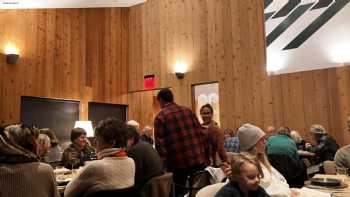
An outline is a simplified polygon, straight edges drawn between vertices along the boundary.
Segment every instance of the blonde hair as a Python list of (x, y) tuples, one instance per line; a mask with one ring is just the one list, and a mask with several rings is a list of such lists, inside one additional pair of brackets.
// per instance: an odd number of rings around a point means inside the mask
[(51, 146), (50, 139), (46, 134), (39, 134), (39, 136), (37, 140), (37, 142), (40, 147), (44, 147), (47, 148)]
[(248, 163), (252, 164), (257, 167), (260, 176), (259, 176), (260, 178), (262, 174), (263, 175), (261, 167), (256, 157), (252, 157), (248, 155), (244, 154), (237, 154), (232, 157), (231, 168), (231, 173), (229, 176), (230, 181), (233, 182), (237, 182), (241, 173), (241, 169), (244, 164)]
[(295, 143), (300, 143), (302, 141), (302, 137), (301, 136), (296, 130), (292, 130), (290, 134), (291, 136), (291, 137)]
[(44, 134), (46, 135), (50, 138), (50, 142), (52, 147), (58, 145), (59, 143), (59, 141), (56, 135), (53, 130), (52, 130), (49, 128), (43, 128), (39, 130), (40, 132), (40, 134)]
[[(271, 170), (271, 165), (269, 161), (265, 152), (259, 153), (254, 145), (252, 148), (247, 151), (247, 153), (251, 155), (251, 157), (256, 157), (258, 162), (259, 162), (259, 166), (261, 162), (270, 172)], [(262, 177), (264, 177), (264, 175), (265, 174), (261, 173)]]

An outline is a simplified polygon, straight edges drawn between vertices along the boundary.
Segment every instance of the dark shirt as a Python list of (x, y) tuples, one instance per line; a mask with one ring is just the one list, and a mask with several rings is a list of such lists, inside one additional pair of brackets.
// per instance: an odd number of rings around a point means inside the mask
[(305, 143), (306, 144), (305, 140), (302, 140), (298, 143), (296, 143), (297, 149), (300, 150), (307, 150), (306, 147)]
[(195, 114), (188, 108), (173, 103), (169, 103), (161, 110), (154, 120), (155, 136), (155, 145), (158, 152), (163, 160), (166, 160), (167, 167), (170, 169), (188, 168), (205, 163), (205, 159), (204, 146), (202, 136), (202, 128)]
[(88, 161), (96, 157), (96, 153), (94, 148), (88, 145), (83, 148), (85, 149), (80, 150), (74, 143), (70, 144), (68, 148), (65, 149), (62, 158), (62, 162), (65, 167), (66, 168), (70, 169), (74, 168), (78, 168), (81, 166), (83, 166), (85, 161)]
[(140, 139), (143, 141), (148, 143), (152, 145), (154, 144), (154, 140), (150, 137), (144, 134), (142, 135), (141, 135)]
[(163, 174), (163, 165), (160, 157), (154, 148), (149, 144), (147, 142), (139, 141), (138, 143), (134, 145), (129, 149), (127, 153), (129, 157), (130, 157), (134, 160), (135, 164), (136, 171), (135, 174), (135, 186), (138, 188), (142, 187), (147, 181), (153, 177), (158, 176)]
[(335, 140), (330, 136), (326, 134), (323, 134), (317, 141), (317, 145), (311, 148), (311, 152), (314, 152), (319, 159), (318, 162), (322, 162), (328, 160), (334, 160), (334, 158), (335, 154), (339, 147)]
[[(228, 183), (222, 187), (216, 194), (215, 197), (244, 197), (244, 195), (242, 191), (240, 189), (238, 183)], [(263, 188), (259, 186), (257, 190), (254, 191), (250, 191), (248, 196), (251, 197), (270, 197)]]

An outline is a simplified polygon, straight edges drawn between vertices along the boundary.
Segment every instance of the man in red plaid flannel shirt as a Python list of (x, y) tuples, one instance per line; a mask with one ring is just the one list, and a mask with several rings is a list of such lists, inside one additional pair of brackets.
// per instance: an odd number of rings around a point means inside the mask
[[(187, 176), (197, 171), (204, 169), (206, 161), (202, 136), (202, 128), (195, 114), (188, 108), (177, 105), (174, 101), (172, 92), (168, 89), (163, 89), (157, 94), (157, 99), (161, 107), (161, 110), (154, 120), (155, 136), (155, 145), (157, 150), (164, 162), (168, 171), (172, 172), (174, 181), (178, 185), (185, 185)], [(176, 196), (177, 195), (184, 193), (177, 187), (175, 187)]]

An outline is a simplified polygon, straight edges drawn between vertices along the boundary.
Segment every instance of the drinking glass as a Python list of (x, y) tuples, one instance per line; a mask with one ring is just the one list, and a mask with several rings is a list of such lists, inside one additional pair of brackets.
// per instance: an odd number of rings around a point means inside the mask
[(336, 167), (336, 173), (339, 175), (343, 175), (348, 176), (348, 169), (344, 167)]

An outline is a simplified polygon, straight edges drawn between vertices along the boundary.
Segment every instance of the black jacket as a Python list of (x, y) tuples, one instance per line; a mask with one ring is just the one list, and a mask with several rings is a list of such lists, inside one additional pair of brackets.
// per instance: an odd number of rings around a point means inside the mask
[(163, 164), (160, 157), (155, 149), (149, 143), (141, 141), (139, 141), (134, 145), (127, 151), (127, 155), (133, 159), (135, 163), (136, 170), (135, 175), (135, 186), (138, 188), (142, 187), (147, 181), (153, 177), (158, 176), (163, 174)]
[(334, 158), (335, 154), (339, 147), (335, 140), (330, 136), (326, 134), (323, 134), (317, 141), (317, 145), (311, 148), (311, 152), (314, 152), (318, 158), (319, 159), (318, 162), (322, 162), (328, 160), (334, 160)]
[[(238, 183), (232, 182), (225, 184), (216, 194), (215, 197), (244, 197), (244, 195), (242, 191), (240, 189), (238, 185)], [(249, 197), (270, 197), (263, 188), (259, 186), (258, 189), (249, 193)]]

